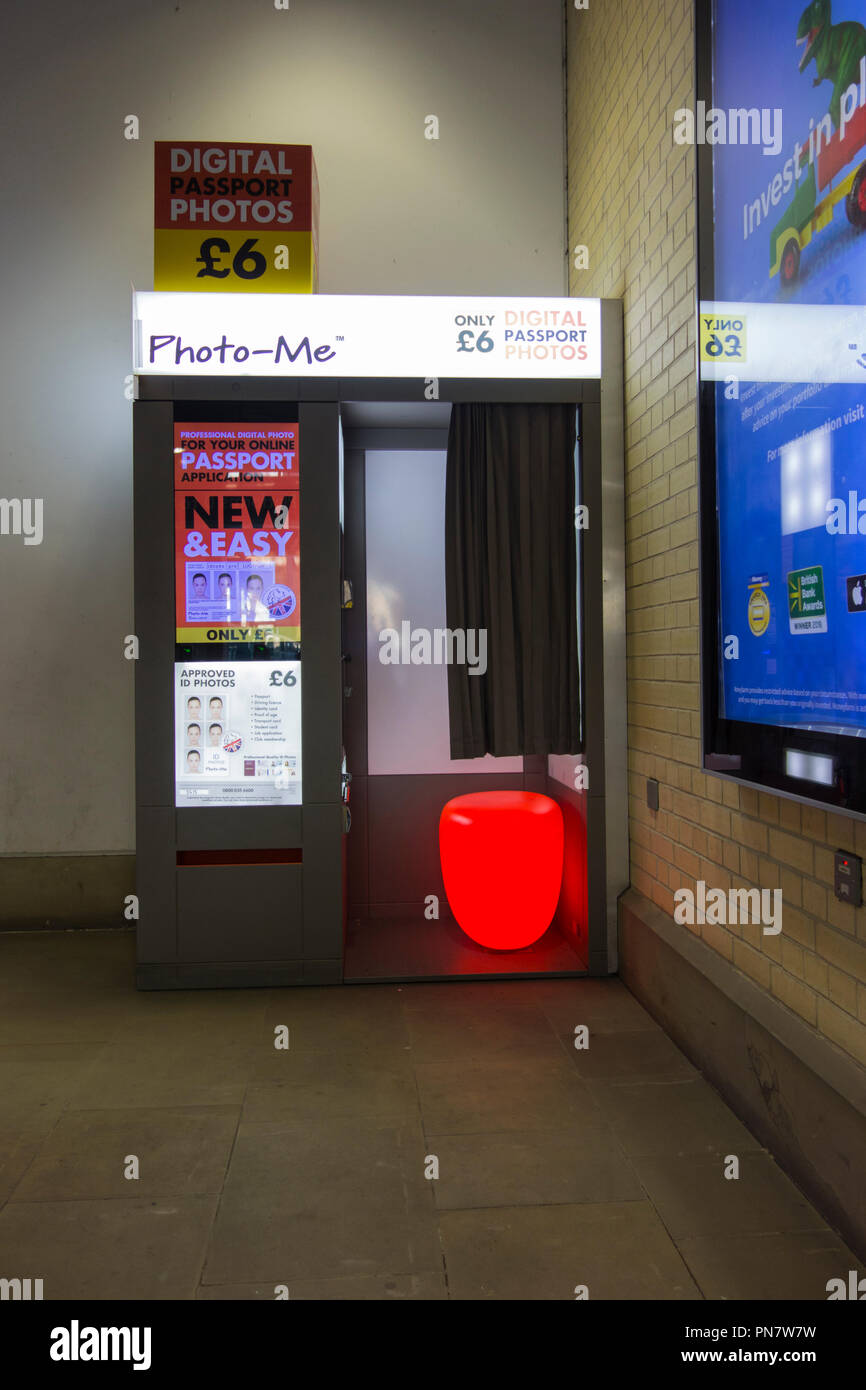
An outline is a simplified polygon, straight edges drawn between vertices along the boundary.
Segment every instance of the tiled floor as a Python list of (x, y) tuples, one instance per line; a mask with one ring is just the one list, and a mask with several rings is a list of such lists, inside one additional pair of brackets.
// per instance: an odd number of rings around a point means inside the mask
[(416, 918), (396, 918), (348, 922), (345, 948), (344, 977), (354, 982), (402, 980), (485, 974), (493, 967), (498, 975), (535, 972), (544, 973), (585, 974), (587, 969), (583, 943), (574, 942), (552, 927), (536, 942), (520, 951), (493, 953), (471, 940), (453, 920), (420, 921)]
[[(133, 987), (133, 941), (128, 933), (0, 933), (0, 1277), (43, 1278), (45, 1299), (273, 1299), (279, 1284), (295, 1299), (570, 1299), (585, 1284), (592, 1299), (826, 1299), (826, 1282), (859, 1264), (716, 1094), (619, 982), (586, 980), (335, 987), (331, 989), (139, 993)], [(589, 1049), (575, 1050), (574, 1029), (588, 1024)], [(739, 1157), (739, 1179), (723, 1176), (727, 1155)], [(273, 1046), (280, 1024), (289, 1028), (289, 1050)]]

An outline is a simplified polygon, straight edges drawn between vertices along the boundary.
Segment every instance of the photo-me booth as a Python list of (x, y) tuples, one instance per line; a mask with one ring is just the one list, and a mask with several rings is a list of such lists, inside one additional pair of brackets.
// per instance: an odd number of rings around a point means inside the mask
[[(134, 441), (138, 986), (147, 989), (612, 973), (616, 967), (617, 898), (628, 884), (621, 304), (566, 298), (390, 297), (146, 292), (134, 296)], [(535, 912), (543, 914), (533, 933), (496, 933)]]

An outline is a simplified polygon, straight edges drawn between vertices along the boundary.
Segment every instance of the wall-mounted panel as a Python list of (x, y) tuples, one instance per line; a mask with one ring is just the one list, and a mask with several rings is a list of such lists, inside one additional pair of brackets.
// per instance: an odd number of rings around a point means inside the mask
[(302, 871), (300, 867), (271, 865), (251, 872), (248, 867), (186, 867), (177, 869), (178, 941), (178, 960), (185, 962), (226, 962), (287, 961), (302, 957), (303, 932), (301, 899)]

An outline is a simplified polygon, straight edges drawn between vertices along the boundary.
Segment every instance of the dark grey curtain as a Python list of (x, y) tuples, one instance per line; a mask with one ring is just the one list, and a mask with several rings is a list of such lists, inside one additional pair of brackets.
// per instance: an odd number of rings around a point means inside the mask
[(456, 404), (452, 408), (448, 443), (446, 497), (446, 608), (448, 629), (487, 630), (487, 672), (472, 676), (469, 665), (448, 665), (451, 758), (578, 752), (580, 745), (580, 701), (576, 608), (575, 455), (576, 411), (574, 405)]

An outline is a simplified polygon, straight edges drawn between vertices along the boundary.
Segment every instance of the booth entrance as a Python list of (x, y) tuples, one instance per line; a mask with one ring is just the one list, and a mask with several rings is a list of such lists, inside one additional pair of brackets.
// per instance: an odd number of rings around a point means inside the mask
[[(284, 360), (267, 375), (215, 374), (195, 351), (166, 369), (161, 340), (173, 337), (175, 357), (187, 341), (170, 316), (180, 310), (194, 318), (203, 300), (238, 301), (242, 296), (140, 295), (136, 297), (135, 495), (137, 896), (139, 900), (137, 984), (144, 989), (327, 984), (402, 980), (608, 974), (616, 970), (616, 899), (628, 883), (622, 469), (621, 305), (612, 301), (497, 301), (497, 305), (594, 306), (598, 342), (586, 376), (519, 376), (492, 352), (473, 358), (478, 376), (446, 376), (453, 359), (438, 348), (424, 376), (393, 375), (394, 353), (380, 352), (382, 375), (306, 375), (310, 362)], [(447, 655), (411, 660), (406, 644), (446, 628), (444, 535), (446, 456), (452, 410), (466, 404), (557, 407), (574, 415), (574, 495), (585, 521), (574, 529), (581, 742), (567, 752), (455, 760), (450, 754)], [(564, 828), (563, 870), (554, 917), (537, 941), (513, 951), (480, 946), (455, 921), (443, 879), (438, 828), (444, 806), (458, 796), (499, 791), (532, 793), (557, 803)], [(252, 441), (246, 473), (225, 467), (237, 439)], [(321, 313), (326, 297), (278, 297), (283, 317), (303, 299)], [(515, 875), (534, 871), (526, 861), (512, 865)], [(384, 299), (382, 313), (406, 301)]]

